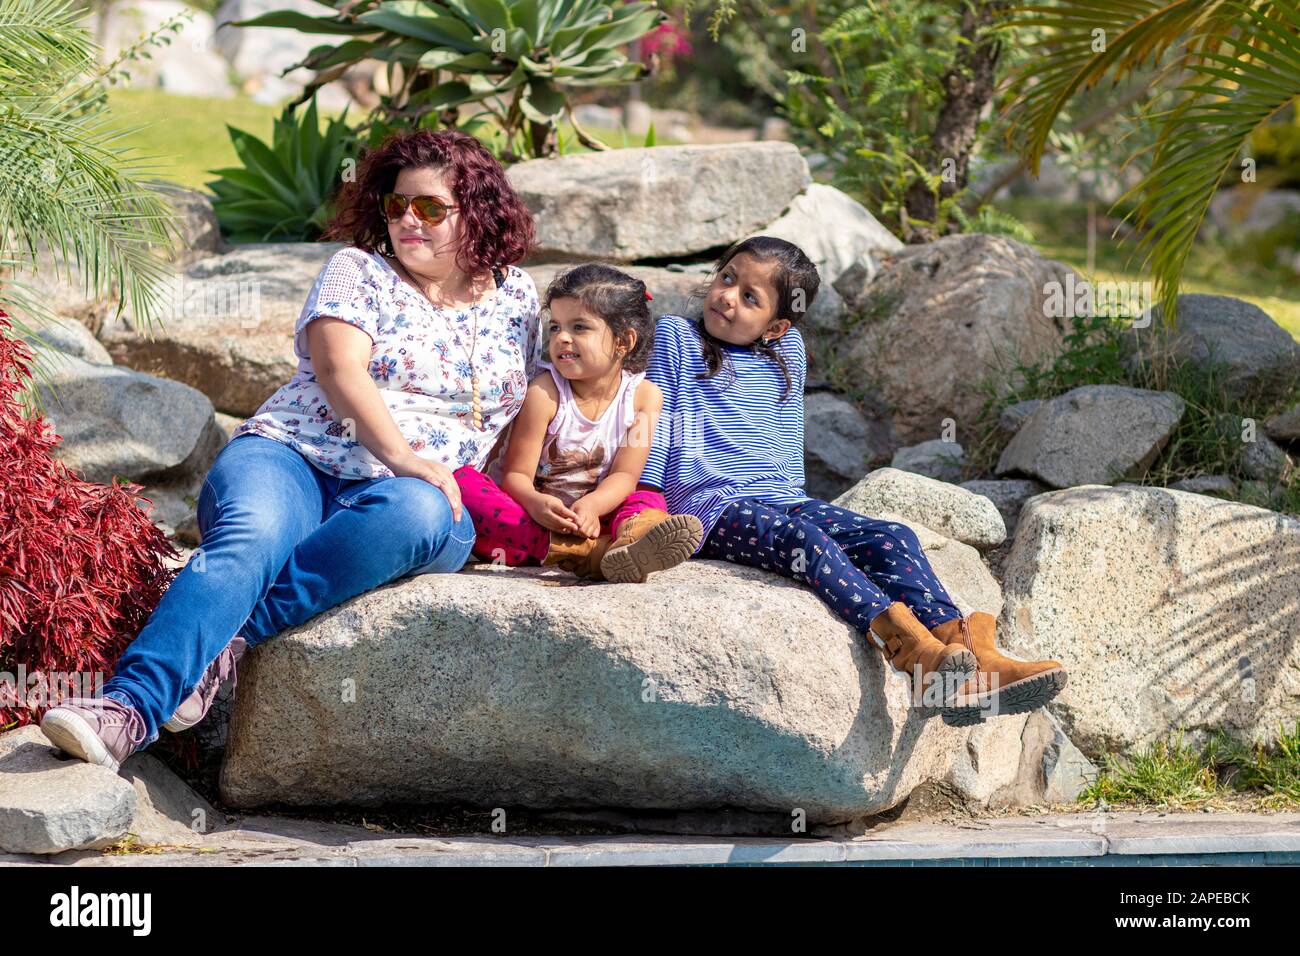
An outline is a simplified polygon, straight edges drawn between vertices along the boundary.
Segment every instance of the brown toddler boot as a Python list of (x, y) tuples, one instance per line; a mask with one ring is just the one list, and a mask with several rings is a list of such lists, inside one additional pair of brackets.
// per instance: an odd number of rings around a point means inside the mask
[(601, 560), (600, 567), (606, 580), (621, 583), (643, 583), (649, 574), (676, 566), (689, 558), (698, 546), (703, 536), (702, 522), (691, 514), (670, 515), (660, 509), (647, 509), (632, 516), (620, 525), (618, 534)]
[(974, 654), (978, 663), (978, 674), (959, 690), (957, 697), (943, 713), (944, 722), (955, 727), (976, 724), (991, 716), (1022, 713), (1041, 708), (1066, 686), (1067, 674), (1060, 662), (1053, 660), (1023, 661), (1005, 656), (995, 647), (996, 618), (986, 612), (975, 612), (969, 616), (947, 621), (932, 630), (934, 637), (949, 646), (966, 648)]
[(581, 578), (603, 580), (601, 561), (610, 545), (611, 537), (605, 534), (594, 540), (580, 535), (570, 535), (551, 532), (548, 553), (542, 562), (542, 566), (556, 566)]
[(936, 715), (955, 698), (959, 688), (976, 672), (976, 656), (967, 647), (944, 644), (925, 628), (906, 604), (896, 600), (871, 621), (868, 636), (895, 669), (909, 675), (913, 683), (913, 705), (925, 718)]

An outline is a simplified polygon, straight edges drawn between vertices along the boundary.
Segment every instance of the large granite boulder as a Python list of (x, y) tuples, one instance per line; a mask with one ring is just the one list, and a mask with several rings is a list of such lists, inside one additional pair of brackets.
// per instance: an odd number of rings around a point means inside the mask
[(758, 142), (622, 149), (527, 161), (513, 165), (508, 171), (510, 181), (534, 215), (538, 233), (537, 258), (598, 259), (627, 262), (645, 259), (689, 256), (726, 246), (776, 220), (812, 180), (806, 163), (796, 147), (789, 143)]
[(1069, 684), (1050, 706), (1072, 739), (1088, 755), (1138, 748), (1182, 728), (1196, 736), (1219, 726), (1242, 740), (1269, 741), (1300, 718), (1300, 522), (1274, 512), (1191, 493), (1158, 488), (1085, 486), (1037, 496), (1025, 504), (1003, 577), (1005, 607), (1001, 619), (1005, 643), (1021, 657), (1061, 659), (1070, 671)]
[(1035, 479), (1057, 488), (1141, 478), (1156, 459), (1186, 410), (1182, 398), (1171, 392), (1158, 392), (1116, 385), (1081, 386), (1037, 406), (1002, 452), (995, 470), (999, 476), (1017, 475)]
[(881, 468), (867, 475), (835, 502), (839, 505), (865, 515), (891, 512), (920, 523), (941, 534), (980, 549), (996, 547), (1006, 539), (1006, 529), (1002, 517), (993, 501), (957, 485), (893, 468)]
[(830, 391), (808, 390), (804, 398), (805, 426), (805, 489), (810, 496), (824, 500), (831, 500), (853, 485), (863, 473), (887, 460), (894, 446), (891, 426), (887, 419), (866, 416), (852, 401)]
[(1179, 295), (1176, 324), (1172, 330), (1166, 328), (1161, 307), (1153, 308), (1151, 322), (1146, 327), (1131, 329), (1123, 338), (1131, 363), (1142, 361), (1175, 361), (1221, 376), (1218, 380), (1228, 395), (1238, 399), (1271, 401), (1285, 396), (1300, 379), (1300, 344), (1259, 307), (1234, 297), (1200, 294)]
[[(634, 586), (581, 582), (557, 571), (475, 565), (458, 574), (421, 576), (364, 594), (254, 649), (244, 660), (221, 780), (222, 798), (232, 806), (457, 802), (486, 807), (738, 808), (787, 814), (803, 809), (809, 822), (840, 822), (889, 809), (922, 785), (944, 785), (976, 803), (1015, 781), (1024, 716), (1002, 718), (974, 731), (918, 719), (909, 706), (909, 683), (805, 588), (760, 571), (712, 561), (693, 561)], [(997, 611), (999, 590), (974, 550), (919, 528), (923, 544), (958, 603)]]
[(817, 372), (846, 390), (856, 388), (873, 391), (894, 405), (893, 420), (901, 441), (911, 444), (939, 437), (948, 418), (960, 429), (972, 427), (985, 401), (982, 382), (990, 378), (1004, 388), (1014, 377), (1015, 361), (1031, 362), (1052, 356), (1061, 348), (1063, 320), (1052, 315), (1047, 290), (1053, 282), (1064, 288), (1068, 268), (1041, 257), (1026, 245), (1001, 237), (973, 234), (940, 238), (934, 242), (906, 248), (890, 256), (874, 279), (858, 268), (847, 271), (833, 286), (844, 299), (845, 316), (836, 329), (819, 328), (811, 344)]
[(47, 351), (49, 375), (36, 384), (47, 422), (63, 439), (54, 451), (60, 460), (87, 480), (107, 483), (116, 475), (136, 481), (183, 479), (205, 473), (225, 440), (207, 397), (184, 384), (117, 366), (95, 365), (70, 355)]
[(245, 244), (226, 254), (199, 259), (174, 278), (159, 329), (137, 332), (128, 316), (102, 322), (97, 334), (117, 363), (185, 383), (206, 394), (219, 411), (250, 416), (265, 399), (291, 378), (298, 365), (293, 353), (293, 329), (309, 291), (324, 264), (341, 245), (319, 243)]

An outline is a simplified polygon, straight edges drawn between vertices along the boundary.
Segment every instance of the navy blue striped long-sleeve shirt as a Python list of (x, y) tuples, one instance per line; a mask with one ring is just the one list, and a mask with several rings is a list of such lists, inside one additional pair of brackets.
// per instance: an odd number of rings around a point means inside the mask
[(726, 359), (718, 375), (704, 381), (696, 377), (707, 371), (696, 322), (677, 315), (664, 315), (657, 323), (652, 356), (646, 374), (664, 393), (663, 410), (641, 482), (661, 489), (672, 513), (692, 513), (701, 519), (707, 536), (728, 502), (750, 498), (774, 504), (790, 504), (809, 499), (804, 492), (804, 422), (803, 399), (807, 365), (804, 344), (797, 329), (790, 329), (775, 344), (790, 371), (791, 389), (784, 401), (785, 379), (774, 360), (743, 347), (722, 345)]

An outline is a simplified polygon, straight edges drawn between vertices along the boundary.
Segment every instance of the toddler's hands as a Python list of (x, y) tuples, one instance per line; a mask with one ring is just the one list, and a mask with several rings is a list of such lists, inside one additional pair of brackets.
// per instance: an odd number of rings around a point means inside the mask
[(590, 505), (585, 498), (577, 500), (571, 508), (576, 517), (578, 526), (582, 534), (591, 539), (598, 538), (601, 530), (600, 515), (596, 513), (591, 505)]
[(581, 534), (578, 516), (557, 497), (546, 495), (527, 509), (531, 517), (539, 524), (551, 531), (566, 534)]

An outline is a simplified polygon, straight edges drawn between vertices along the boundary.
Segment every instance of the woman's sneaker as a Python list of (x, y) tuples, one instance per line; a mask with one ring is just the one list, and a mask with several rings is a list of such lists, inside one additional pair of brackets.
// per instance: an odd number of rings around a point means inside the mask
[(237, 635), (220, 653), (216, 659), (211, 663), (190, 695), (181, 702), (173, 716), (161, 726), (170, 731), (178, 732), (191, 728), (201, 721), (212, 705), (222, 685), (229, 679), (233, 688), (237, 682), (236, 666), (246, 648), (246, 639)]
[(107, 767), (115, 771), (144, 741), (147, 731), (143, 716), (137, 710), (110, 697), (94, 698), (70, 698), (49, 709), (42, 718), (40, 727), (46, 738), (62, 750), (89, 763)]

